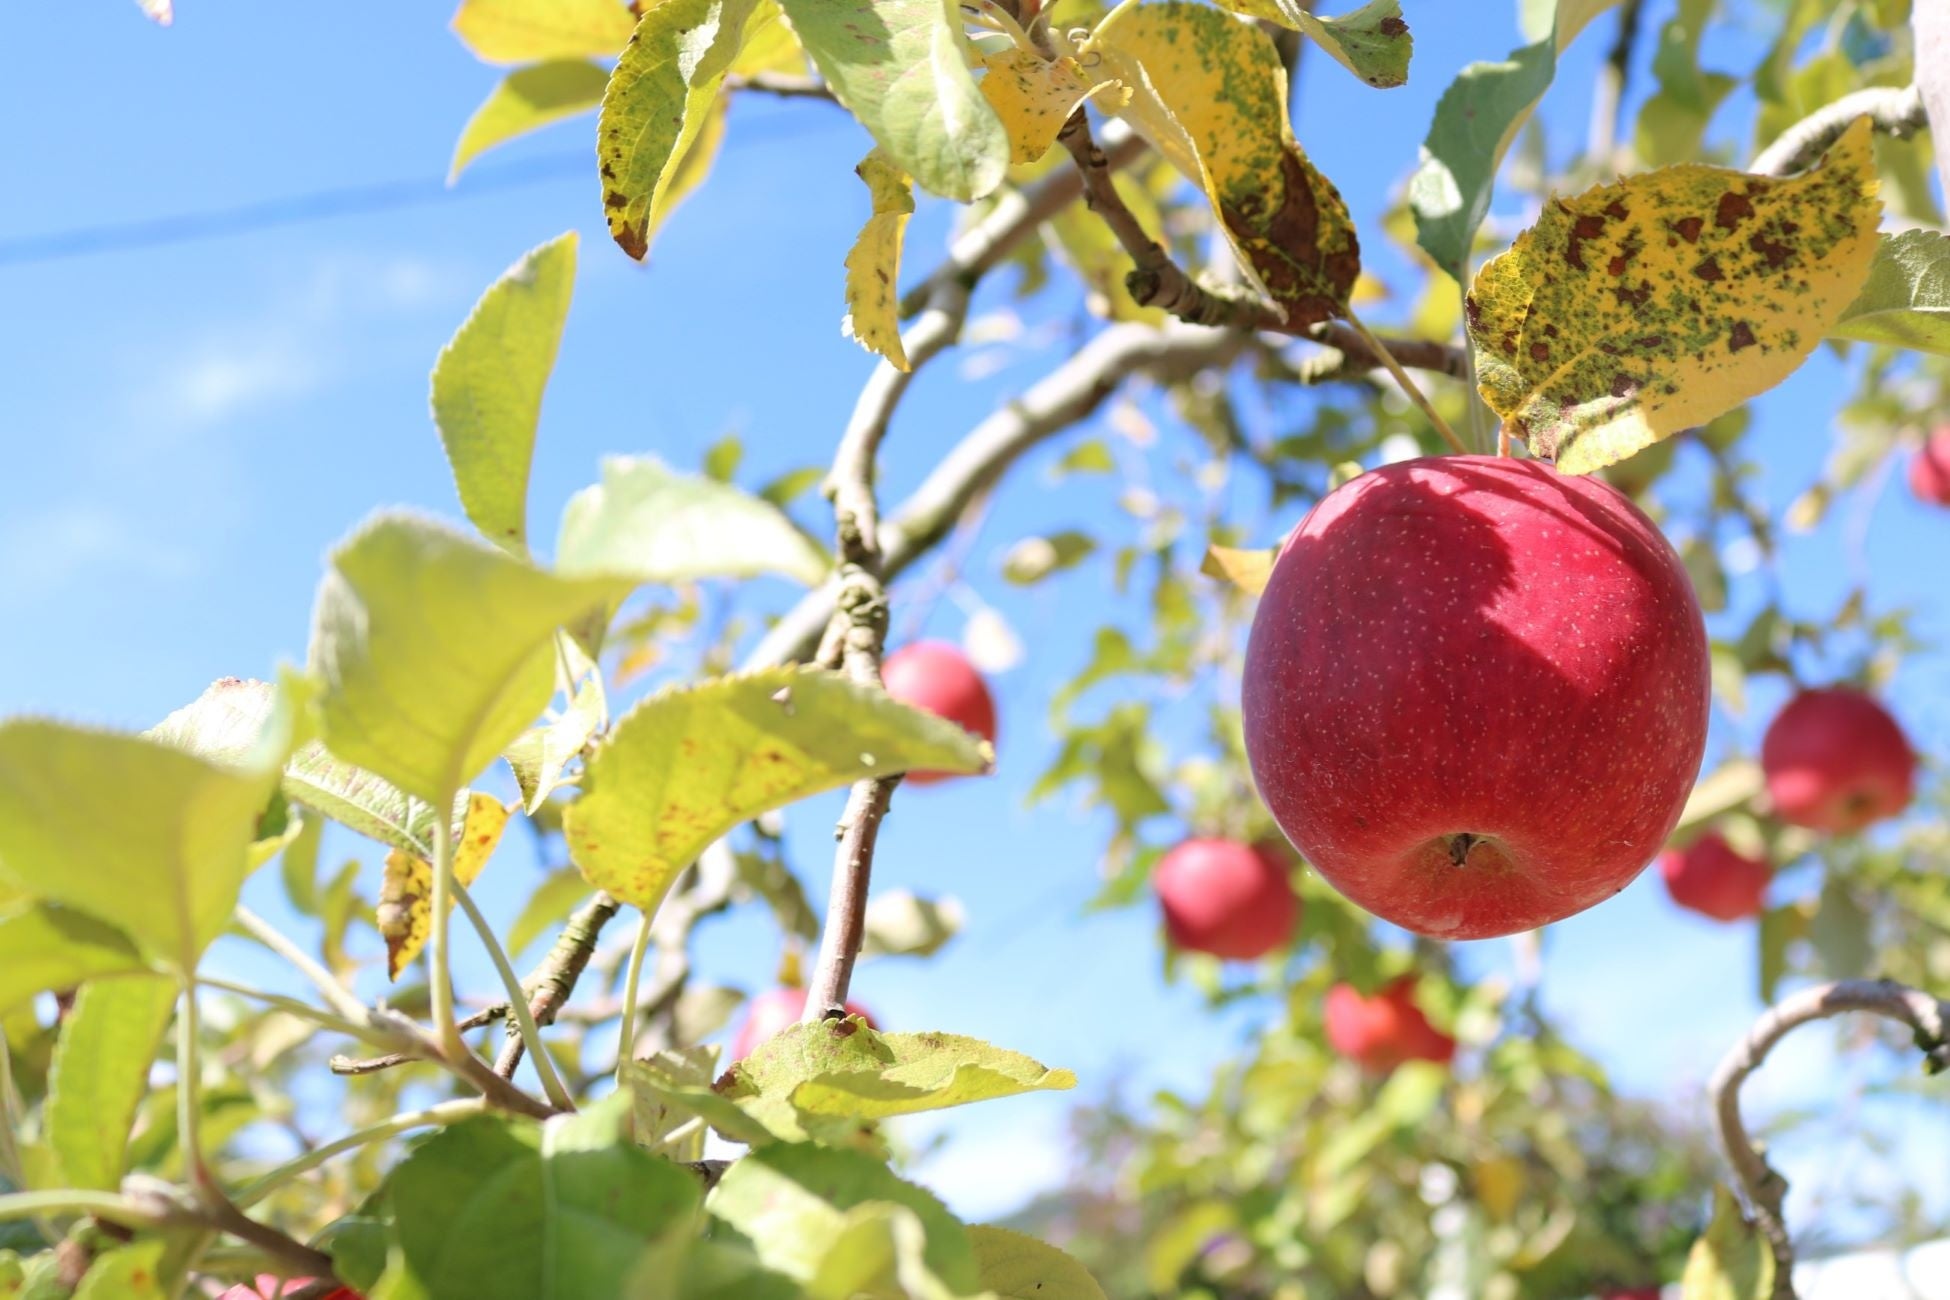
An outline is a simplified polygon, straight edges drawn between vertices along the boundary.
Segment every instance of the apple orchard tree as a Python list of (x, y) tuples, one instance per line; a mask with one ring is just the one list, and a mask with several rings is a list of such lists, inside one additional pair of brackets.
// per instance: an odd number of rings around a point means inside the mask
[[(1784, 1218), (1785, 1183), (1743, 1121), (1740, 1086), (1786, 1034), (1834, 1017), (1857, 1052), (1900, 1053), (1919, 1079), (1949, 1064), (1950, 850), (1940, 736), (1907, 737), (1879, 695), (1913, 645), (1905, 618), (1861, 587), (1813, 615), (1783, 602), (1780, 539), (1895, 482), (1950, 506), (1950, 248), (1931, 189), (1930, 117), (1950, 136), (1950, 2), (1531, 0), (1521, 49), (1487, 49), (1449, 85), (1386, 218), (1363, 231), (1289, 125), (1292, 78), (1329, 81), (1348, 118), (1413, 75), (1413, 34), (1394, 0), (1321, 16), (1307, 0), (1060, 0), (464, 0), (453, 30), (480, 59), (514, 66), (465, 128), (453, 164), (561, 118), (593, 111), (600, 202), (616, 245), (640, 259), (677, 203), (710, 210), (710, 169), (737, 97), (786, 96), (856, 117), (875, 146), (835, 187), (868, 214), (843, 268), (848, 332), (877, 357), (852, 411), (807, 412), (837, 435), (829, 466), (746, 491), (733, 442), (698, 471), (616, 457), (538, 544), (526, 502), (539, 418), (581, 255), (573, 233), (538, 245), (488, 289), (432, 368), (432, 414), (468, 525), (390, 511), (356, 524), (326, 558), (304, 668), (218, 682), (139, 736), (24, 718), (0, 724), (0, 1010), (5, 1011), (0, 1295), (142, 1297), (219, 1293), (453, 1298), (876, 1296), (1639, 1297), (1675, 1282), (1697, 1300), (1791, 1296), (1794, 1253), (1825, 1228)], [(1105, 581), (1122, 612), (1048, 709), (1057, 755), (1031, 794), (1095, 808), (1108, 828), (1097, 907), (1158, 907), (1168, 964), (1219, 1003), (1255, 1007), (1257, 1033), (1204, 1093), (1080, 1110), (1076, 1177), (1005, 1227), (964, 1224), (902, 1174), (895, 1117), (1077, 1083), (1003, 1044), (875, 1021), (848, 993), (861, 952), (928, 955), (954, 931), (953, 907), (870, 889), (878, 828), (906, 782), (969, 780), (995, 764), (995, 702), (955, 646), (889, 643), (890, 614), (955, 577), (986, 501), (1051, 442), (1060, 476), (1127, 476), (1122, 526), (1028, 538), (1007, 553), (1008, 582)], [(1542, 926), (1605, 902), (1654, 861), (1674, 904), (1758, 933), (1766, 1013), (1684, 1114), (1622, 1098), (1537, 997)], [(1088, 308), (1078, 345), (954, 442), (904, 440), (898, 414), (912, 378), (962, 339), (976, 295)], [(1780, 518), (1756, 504), (1747, 405), (1824, 347), (1844, 358), (1857, 395), (1795, 434), (1834, 442), (1826, 471)], [(699, 921), (740, 907), (769, 908), (783, 937), (779, 985), (749, 1003), (691, 978)], [(468, 890), (515, 820), (557, 861), (507, 934), (490, 927)], [(1533, 112), (1573, 41), (1606, 43), (1585, 143), (1548, 150)], [(811, 907), (779, 830), (797, 800), (848, 789), (824, 914)], [(240, 932), (309, 983), (294, 999), (199, 971), (211, 942)], [(1757, 754), (1706, 736), (1765, 677), (1790, 688)], [(960, 206), (947, 254), (903, 271), (905, 227), (920, 195)], [(1444, 941), (1503, 936), (1518, 946), (1517, 980), (1469, 979)], [(276, 862), (302, 938), (238, 904), (245, 877)], [(449, 971), (456, 923), (478, 932), (499, 980), (456, 990)], [(1701, 66), (1702, 40), (1726, 23), (1765, 51), (1750, 70)], [(326, 822), (360, 836), (383, 865), (320, 871)], [(1221, 513), (1227, 475), (1261, 495), (1283, 539)], [(1859, 1209), (1892, 1239), (1934, 1228), (1901, 1196)], [(1363, 272), (1363, 250), (1392, 241), (1416, 269), (1388, 284)], [(1751, 148), (1707, 142), (1728, 105), (1752, 110)], [(931, 466), (904, 500), (877, 491), (879, 463)], [(290, 1159), (242, 1137), (286, 1123), (305, 1097)], [(760, 574), (804, 584), (783, 610), (740, 585)], [(1486, 219), (1497, 186), (1531, 215), (1506, 229)]]

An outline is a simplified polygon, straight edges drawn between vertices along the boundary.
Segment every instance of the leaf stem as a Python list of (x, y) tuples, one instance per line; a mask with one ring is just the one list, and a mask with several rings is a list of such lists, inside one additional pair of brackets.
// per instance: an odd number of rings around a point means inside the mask
[(349, 1020), (296, 999), (241, 983), (199, 973), (195, 978), (195, 984), (231, 993), (260, 1002), (298, 1018), (328, 1029), (380, 1046), (391, 1046), (396, 1040), (394, 1036), (365, 1024)]
[(251, 936), (290, 964), (308, 979), (337, 1014), (348, 1021), (361, 1022), (368, 1018), (369, 1010), (341, 981), (288, 937), (246, 907), (240, 905), (235, 908), (234, 918)]
[(529, 998), (506, 952), (466, 888), (453, 880), (451, 886), (455, 899), (466, 913), (493, 962), (506, 990), (511, 1012), (548, 1099), (560, 1110), (575, 1111), (575, 1104), (547, 1052), (529, 1004)]
[(638, 929), (629, 956), (622, 997), (618, 1039), (617, 1064), (618, 1069), (633, 1059), (638, 1017), (638, 1001), (641, 973), (652, 933), (654, 918), (654, 909), (642, 911)]
[(201, 1087), (199, 1049), (200, 1014), (193, 974), (182, 978), (177, 1020), (177, 1063), (178, 1145), (184, 1157), (192, 1188), (200, 1202), (211, 1196), (221, 1201), (222, 1195), (204, 1162), (201, 1147)]
[[(443, 791), (443, 799), (436, 802), (431, 834), (433, 855), (431, 864), (432, 886), (429, 951), (430, 955), (431, 1008), (434, 1037), (443, 1053), (453, 1062), (473, 1054), (456, 1025), (452, 984), (450, 944), (450, 915), (456, 883), (452, 875), (454, 851), (451, 809), (454, 802), (453, 791)], [(516, 1001), (525, 1000), (517, 992)]]
[(267, 1172), (241, 1190), (233, 1201), (241, 1208), (248, 1208), (285, 1184), (339, 1155), (415, 1128), (443, 1126), (487, 1112), (486, 1102), (480, 1098), (465, 1098), (445, 1102), (420, 1110), (397, 1115), (323, 1145)]
[(1436, 410), (1392, 353), (1364, 324), (1350, 306), (1346, 309), (1345, 317), (1413, 402), (1423, 413), (1456, 454), (1467, 455), (1468, 450), (1444, 418)]

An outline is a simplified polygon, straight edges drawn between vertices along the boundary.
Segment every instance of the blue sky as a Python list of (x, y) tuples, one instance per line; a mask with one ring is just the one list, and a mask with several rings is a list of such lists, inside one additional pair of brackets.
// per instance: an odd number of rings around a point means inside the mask
[[(373, 507), (399, 502), (459, 516), (426, 406), (428, 367), (475, 297), (519, 253), (573, 226), (584, 233), (575, 304), (545, 409), (530, 515), (540, 537), (605, 452), (653, 452), (685, 468), (730, 429), (744, 436), (746, 484), (826, 459), (870, 359), (840, 334), (840, 263), (866, 209), (850, 170), (868, 141), (841, 112), (820, 104), (740, 103), (724, 154), (702, 193), (677, 212), (642, 268), (616, 250), (603, 231), (585, 118), (489, 156), (450, 195), (369, 215), (324, 218), (201, 242), (59, 259), (0, 262), (0, 628), (0, 712), (38, 711), (129, 728), (148, 725), (222, 675), (266, 675), (280, 659), (301, 660), (321, 553)], [(173, 29), (151, 27), (127, 2), (6, 6), (0, 40), (20, 57), (0, 85), (0, 242), (381, 182), (436, 183), (461, 125), (498, 77), (451, 38), (440, 4), (372, 6), (324, 17), (307, 6), (183, 4)], [(1243, 1041), (1257, 1010), (1204, 1018), (1192, 989), (1162, 982), (1155, 920), (1146, 908), (1084, 917), (1106, 826), (1062, 801), (1029, 810), (1022, 797), (1050, 755), (1043, 701), (1084, 662), (1106, 584), (1088, 574), (1026, 593), (1000, 583), (995, 561), (1017, 538), (1062, 527), (1128, 528), (1102, 486), (1052, 482), (1047, 453), (1019, 466), (969, 556), (970, 592), (1008, 618), (1030, 655), (999, 680), (1003, 756), (997, 778), (903, 793), (882, 841), (877, 883), (962, 897), (970, 926), (935, 963), (868, 963), (855, 986), (889, 1025), (975, 1033), (1078, 1071), (1085, 1093), (1199, 1087), (1214, 1060)], [(1678, 915), (1645, 877), (1616, 900), (1555, 928), (1547, 956), (1546, 997), (1627, 1088), (1692, 1107), (1706, 1071), (1755, 1013), (1753, 932)], [(1409, 87), (1365, 93), (1314, 53), (1297, 94), (1298, 136), (1348, 198), (1380, 272), (1400, 271), (1373, 222), (1413, 161), (1436, 97), (1461, 65), (1518, 43), (1504, 5), (1408, 3), (1418, 47)], [(1865, 571), (1878, 607), (1913, 606), (1925, 636), (1950, 641), (1940, 570), (1950, 517), (1919, 508), (1900, 488), (1840, 506), (1832, 524), (1786, 551), (1791, 607), (1818, 617)], [(969, 1214), (996, 1213), (1058, 1173), (1064, 1097), (1036, 1097), (956, 1114), (924, 1175)], [(888, 447), (884, 489), (897, 497), (974, 421), (1062, 357), (1066, 343), (1033, 325), (1019, 340), (940, 363), (918, 381)], [(1847, 381), (1825, 353), (1755, 406), (1763, 501), (1777, 515), (1818, 472)], [(1857, 1061), (1839, 1074), (1821, 1036), (1802, 1035), (1754, 1090), (1777, 1105), (1839, 1095), (1880, 1076)], [(703, 973), (750, 989), (766, 983), (777, 954), (769, 921), (754, 915), (714, 924), (699, 937)], [(1937, 650), (1906, 667), (1892, 700), (1914, 738), (1939, 752), (1950, 731), (1950, 660)], [(1541, 118), (1558, 147), (1583, 135), (1593, 68), (1611, 33), (1603, 19), (1570, 57)], [(822, 895), (835, 800), (819, 800), (792, 818), (793, 857)], [(524, 837), (510, 837), (486, 899), (504, 917), (535, 877)], [(1786, 1147), (1800, 1196), (1834, 1165), (1832, 1130)], [(939, 249), (949, 214), (925, 205), (908, 237), (910, 279)], [(1752, 744), (1779, 695), (1760, 691), (1745, 719), (1721, 718), (1719, 738)], [(1234, 493), (1269, 542), (1294, 522)], [(942, 601), (925, 630), (959, 636), (962, 608)], [(1755, 47), (1736, 36), (1708, 53), (1744, 69)], [(1502, 946), (1478, 945), (1470, 960), (1488, 973), (1507, 967)], [(1732, 112), (1715, 135), (1741, 142), (1747, 124)], [(1936, 1169), (1930, 1196), (1950, 1203), (1950, 1174)], [(1922, 1122), (1875, 1102), (1882, 1123)], [(336, 851), (380, 856), (347, 836)], [(1869, 1161), (1850, 1176), (1893, 1177)], [(274, 879), (250, 893), (269, 908)]]

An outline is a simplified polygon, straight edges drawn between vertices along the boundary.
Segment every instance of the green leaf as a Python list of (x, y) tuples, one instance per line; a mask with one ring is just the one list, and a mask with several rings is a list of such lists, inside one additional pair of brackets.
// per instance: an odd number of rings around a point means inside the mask
[(1596, 15), (1617, 0), (1558, 0), (1551, 34), (1512, 52), (1505, 61), (1468, 64), (1443, 93), (1424, 144), (1425, 159), (1409, 182), (1409, 201), (1415, 215), (1418, 244), (1459, 283), (1467, 283), (1469, 259), (1475, 235), (1490, 205), (1497, 173), (1508, 148), (1554, 78), (1558, 56)]
[(129, 936), (85, 913), (44, 903), (0, 917), (0, 952), (6, 955), (0, 963), (0, 1012), (11, 1010), (44, 991), (67, 989), (101, 977), (147, 973), (150, 968)]
[(246, 750), (233, 733), (212, 744), (231, 746), (215, 758), (204, 758), (161, 740), (25, 719), (0, 724), (0, 861), (15, 883), (44, 899), (72, 906), (124, 931), (150, 956), (185, 973), (193, 969), (204, 948), (227, 926), (250, 863), (249, 852), (296, 735), (302, 683), (287, 678), (274, 709)]
[(1737, 78), (1702, 70), (1699, 65), (1699, 42), (1714, 10), (1714, 0), (1681, 0), (1678, 12), (1662, 28), (1652, 67), (1660, 88), (1640, 109), (1634, 146), (1641, 162), (1650, 167), (1696, 160), (1700, 156), (1705, 132), (1716, 109), (1738, 83)]
[(951, 897), (936, 900), (919, 897), (909, 889), (878, 891), (868, 904), (861, 956), (931, 956), (949, 942), (962, 928), (966, 916), (959, 901)]
[(174, 1291), (163, 1282), (164, 1255), (170, 1243), (165, 1238), (153, 1238), (116, 1247), (96, 1257), (73, 1294), (73, 1300), (168, 1300)]
[[(287, 764), (281, 788), (288, 799), (380, 843), (422, 857), (431, 857), (433, 832), (437, 822), (432, 805), (409, 796), (379, 776), (333, 757), (320, 742), (312, 741), (298, 749)], [(452, 812), (452, 824), (458, 828), (465, 813), (466, 795), (463, 791), (456, 799)]]
[(533, 814), (561, 783), (565, 765), (577, 757), (606, 720), (608, 708), (600, 673), (591, 673), (558, 718), (524, 732), (511, 743), (503, 755), (513, 771), (522, 794), (524, 811)]
[(1876, 957), (1871, 935), (1871, 917), (1845, 883), (1831, 875), (1823, 884), (1818, 907), (1809, 925), (1809, 937), (1820, 960), (1824, 976), (1831, 979), (1854, 979), (1869, 975)]
[(150, 1092), (149, 1073), (179, 993), (176, 984), (164, 978), (109, 980), (84, 984), (63, 1024), (54, 1055), (45, 1114), (48, 1140), (58, 1157), (67, 1186), (108, 1190), (121, 1185), (127, 1140), (140, 1102)]
[(654, 908), (675, 876), (712, 842), (739, 823), (785, 804), (871, 776), (889, 776), (915, 769), (962, 773), (984, 772), (993, 758), (991, 747), (956, 726), (833, 673), (811, 668), (785, 667), (709, 680), (649, 696), (620, 718), (585, 761), (582, 795), (565, 810), (564, 825), (572, 859), (590, 883), (640, 908)]
[(541, 712), (554, 688), (554, 631), (625, 595), (627, 580), (557, 577), (424, 518), (385, 512), (370, 520), (334, 552), (315, 607), (310, 660), (324, 688), (320, 704), (325, 743), (334, 756), (374, 771), (406, 793), (437, 805), (451, 799), (469, 777), (481, 770)]
[(788, 1099), (793, 1107), (810, 1115), (869, 1121), (1038, 1091), (1074, 1088), (1076, 1078), (1069, 1070), (1053, 1070), (1024, 1055), (970, 1037), (940, 1033), (877, 1033), (855, 1017), (794, 1026), (773, 1037), (731, 1068), (718, 1092), (735, 1101), (753, 1097)]
[(536, 887), (506, 936), (510, 954), (519, 955), (545, 931), (564, 919), (590, 894), (589, 886), (574, 868), (564, 868), (552, 873)]
[(1006, 1300), (1105, 1300), (1105, 1293), (1083, 1265), (1061, 1250), (1035, 1238), (1005, 1228), (975, 1224), (966, 1230), (976, 1256), (980, 1287)]
[(654, 457), (607, 457), (602, 463), (602, 481), (577, 493), (565, 507), (555, 559), (559, 570), (569, 574), (605, 573), (626, 575), (642, 583), (667, 583), (707, 577), (747, 577), (770, 573), (788, 577), (810, 586), (823, 580), (831, 566), (828, 558), (780, 509), (727, 483), (674, 471)]
[(598, 107), (610, 77), (607, 70), (584, 59), (560, 59), (514, 70), (500, 82), (470, 118), (457, 143), (448, 178), (451, 185), (470, 162), (489, 149), (563, 119)]
[(578, 1300), (582, 1297), (635, 1294), (671, 1257), (658, 1243), (687, 1238), (700, 1195), (694, 1175), (638, 1149), (623, 1134), (628, 1098), (616, 1094), (572, 1116), (557, 1116), (541, 1124), (486, 1115), (450, 1126), (415, 1148), (393, 1171), (388, 1186), (406, 1275), (433, 1297), (466, 1296), (473, 1300)]
[(968, 69), (973, 59), (958, 6), (951, 0), (781, 0), (783, 14), (828, 85), (900, 169), (929, 191), (965, 203), (986, 195), (1002, 182), (1011, 152), (1006, 131)]
[(969, 1294), (979, 1286), (975, 1257), (964, 1228), (932, 1194), (897, 1177), (879, 1160), (862, 1152), (802, 1144), (776, 1144), (755, 1149), (734, 1163), (706, 1201), (707, 1212), (746, 1237), (763, 1266), (811, 1284), (826, 1265), (834, 1239), (861, 1222), (847, 1213), (855, 1208), (880, 1204), (900, 1207), (914, 1214), (925, 1234), (924, 1267), (955, 1295)]
[(1771, 1300), (1776, 1265), (1765, 1241), (1743, 1218), (1734, 1196), (1723, 1186), (1715, 1186), (1713, 1217), (1705, 1233), (1693, 1243), (1681, 1282), (1682, 1300)]
[(1002, 561), (1002, 575), (1006, 581), (1018, 585), (1032, 585), (1053, 574), (1073, 568), (1095, 552), (1097, 545), (1091, 536), (1075, 530), (1065, 530), (1045, 536), (1025, 538), (1010, 548)]
[(1371, 0), (1354, 12), (1339, 17), (1319, 18), (1293, 0), (1221, 0), (1223, 7), (1248, 16), (1268, 20), (1303, 32), (1339, 63), (1374, 88), (1400, 87), (1406, 82), (1414, 41), (1406, 22), (1402, 20), (1399, 0)]
[(293, 908), (301, 915), (317, 916), (319, 903), (317, 875), (318, 861), (325, 821), (322, 817), (303, 818), (297, 835), (285, 846), (281, 859), (281, 873), (287, 897)]
[(646, 9), (613, 72), (602, 100), (598, 131), (598, 157), (605, 209), (612, 238), (633, 258), (644, 258), (654, 232), (677, 199), (672, 190), (691, 145), (705, 129), (724, 76), (739, 49), (756, 0), (662, 0)]
[(436, 361), (431, 382), (433, 416), (467, 516), (486, 537), (518, 556), (527, 554), (526, 518), (528, 486), (543, 394), (554, 365), (573, 289), (579, 235), (570, 231), (528, 252), (485, 292)]
[(622, 0), (463, 0), (451, 24), (455, 32), (477, 57), (488, 62), (522, 63), (577, 57), (612, 58), (629, 38), (635, 22)]
[(1788, 948), (1795, 942), (1808, 936), (1810, 916), (1800, 904), (1790, 904), (1763, 912), (1760, 919), (1758, 942), (1758, 993), (1762, 1002), (1773, 1002), (1778, 985), (1788, 970)]
[(806, 1294), (815, 1300), (851, 1300), (863, 1296), (898, 1296), (911, 1300), (953, 1300), (962, 1293), (947, 1287), (927, 1266), (927, 1229), (912, 1209), (882, 1202), (870, 1202), (847, 1209), (834, 1224), (806, 1286)]
[(1950, 355), (1950, 236), (1923, 229), (1882, 236), (1863, 288), (1828, 332), (1828, 337), (1890, 345), (1938, 355)]
[(803, 1131), (793, 1124), (785, 1124), (786, 1134), (777, 1133), (768, 1123), (714, 1091), (710, 1074), (695, 1058), (680, 1052), (664, 1051), (642, 1060), (625, 1062), (619, 1070), (619, 1084), (631, 1094), (641, 1139), (654, 1139), (691, 1116), (699, 1116), (727, 1139), (760, 1147), (780, 1136), (801, 1136)]

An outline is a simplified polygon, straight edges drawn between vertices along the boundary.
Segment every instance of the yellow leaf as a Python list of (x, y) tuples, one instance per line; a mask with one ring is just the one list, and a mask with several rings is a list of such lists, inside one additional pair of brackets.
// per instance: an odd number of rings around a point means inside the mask
[[(386, 856), (381, 892), (376, 911), (378, 926), (387, 943), (389, 978), (395, 980), (423, 949), (430, 930), (432, 871), (429, 861), (395, 848)], [(470, 794), (454, 857), (454, 877), (464, 886), (476, 880), (499, 841), (512, 811), (490, 795), (476, 792)]]
[(747, 22), (743, 44), (729, 69), (731, 75), (745, 77), (766, 73), (805, 75), (808, 69), (808, 59), (796, 36), (785, 22), (775, 0), (760, 0)]
[(1583, 474), (1610, 464), (1680, 430), (1705, 423), (1778, 383), (1808, 355), (1861, 289), (1876, 251), (1879, 213), (1869, 125), (1865, 118), (1849, 128), (1816, 171), (1783, 181), (1694, 164), (1669, 167), (1549, 203), (1537, 224), (1479, 272), (1466, 304), (1482, 396), (1536, 455), (1554, 458), (1560, 471)]
[(576, 57), (615, 57), (629, 39), (637, 21), (622, 0), (463, 0), (450, 23), (454, 31), (480, 60), (497, 63), (524, 63)]
[(1105, 102), (1113, 98), (1120, 104), (1129, 98), (1129, 90), (1114, 82), (1100, 81), (1093, 85), (1076, 58), (1065, 56), (1049, 62), (1033, 52), (1014, 47), (982, 59), (987, 72), (980, 83), (981, 90), (1001, 120), (1009, 138), (1012, 163), (1030, 163), (1047, 154), (1065, 121), (1080, 102), (1102, 91)]
[(1264, 592), (1279, 552), (1277, 548), (1262, 550), (1246, 550), (1210, 545), (1200, 566), (1202, 573), (1228, 582), (1248, 595), (1257, 596)]
[(869, 189), (874, 209), (845, 260), (848, 315), (843, 323), (842, 331), (904, 372), (910, 368), (900, 339), (897, 282), (904, 231), (914, 205), (910, 180), (876, 148), (855, 169)]
[(1083, 61), (1101, 79), (1119, 79), (1133, 92), (1123, 114), (1181, 173), (1199, 183), (1216, 211), (1249, 282), (1285, 313), (1287, 328), (1295, 332), (1343, 314), (1360, 269), (1357, 237), (1345, 204), (1333, 186), (1315, 170), (1291, 134), (1285, 71), (1271, 40), (1258, 26), (1205, 4), (1181, 0), (1141, 4), (1127, 0), (1101, 22), (1085, 46)]
[(1471, 1179), (1479, 1200), (1497, 1223), (1507, 1223), (1516, 1209), (1525, 1185), (1525, 1166), (1522, 1160), (1509, 1155), (1499, 1155), (1478, 1162), (1471, 1170)]

